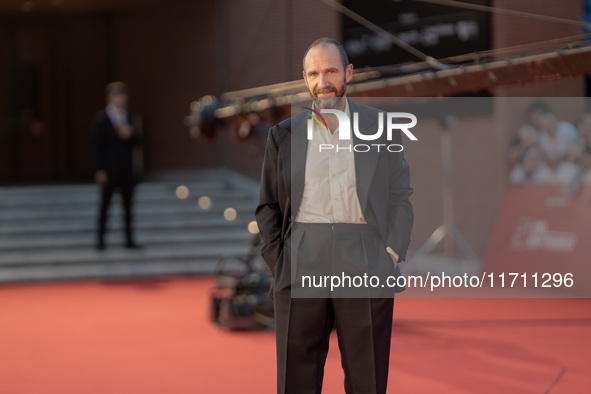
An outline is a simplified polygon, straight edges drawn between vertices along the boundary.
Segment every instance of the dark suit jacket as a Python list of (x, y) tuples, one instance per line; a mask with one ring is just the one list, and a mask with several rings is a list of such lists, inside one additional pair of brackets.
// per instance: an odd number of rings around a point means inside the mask
[[(291, 224), (302, 201), (308, 140), (306, 132), (307, 117), (306, 113), (301, 113), (271, 128), (268, 136), (261, 180), (260, 201), (255, 213), (262, 240), (261, 254), (273, 274), (282, 252), (284, 242), (290, 234)], [(405, 260), (414, 218), (413, 209), (409, 199), (413, 191), (410, 185), (410, 176), (409, 167), (403, 153), (390, 153), (383, 146), (379, 153), (376, 149), (363, 153), (355, 152), (355, 165), (358, 197), (366, 222), (377, 227), (385, 246), (391, 247), (399, 256), (399, 261)], [(360, 130), (377, 130), (378, 109), (357, 104), (349, 99), (349, 106), (351, 114), (358, 111)], [(367, 143), (402, 144), (401, 132), (397, 129), (391, 141), (387, 141), (385, 129), (380, 141), (360, 141), (351, 130), (354, 144)]]
[(118, 135), (110, 119), (104, 110), (95, 115), (92, 124), (92, 133), (93, 151), (96, 171), (100, 170), (104, 170), (108, 173), (110, 178), (128, 177), (132, 178), (133, 168), (133, 146), (139, 142), (139, 136), (131, 115), (128, 113), (128, 121), (134, 129), (134, 135), (128, 140), (122, 140)]

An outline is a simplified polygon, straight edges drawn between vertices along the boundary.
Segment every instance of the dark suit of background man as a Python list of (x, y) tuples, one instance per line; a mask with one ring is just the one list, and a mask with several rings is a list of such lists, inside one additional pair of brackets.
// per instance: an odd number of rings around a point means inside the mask
[(101, 199), (99, 209), (96, 249), (101, 250), (105, 249), (105, 236), (109, 205), (114, 191), (120, 191), (122, 198), (124, 213), (125, 247), (132, 249), (139, 247), (134, 241), (132, 223), (132, 208), (134, 181), (133, 172), (133, 147), (138, 141), (139, 137), (137, 128), (127, 110), (129, 95), (127, 87), (123, 82), (111, 82), (105, 90), (107, 104), (105, 109), (96, 114), (92, 124), (92, 130), (93, 150), (95, 162), (95, 182), (101, 186)]
[[(366, 295), (349, 297), (347, 293), (323, 293), (318, 297), (297, 296), (302, 289), (299, 272), (320, 272), (336, 274), (346, 266), (380, 276), (400, 274), (398, 262), (405, 259), (414, 217), (409, 198), (411, 194), (409, 167), (402, 152), (391, 153), (383, 149), (363, 153), (342, 151), (333, 156), (319, 152), (307, 138), (306, 126), (309, 116), (302, 112), (275, 126), (269, 131), (261, 181), (260, 202), (256, 210), (256, 218), (263, 242), (261, 253), (274, 277), (273, 293), (275, 302), (278, 392), (298, 394), (320, 393), (331, 330), (336, 328), (345, 378), (345, 392), (352, 394), (386, 393), (389, 367), (394, 289), (359, 289)], [(332, 39), (319, 39), (310, 46), (304, 56), (304, 78), (316, 109), (333, 109), (359, 114), (360, 131), (364, 134), (375, 134), (379, 110), (358, 104), (346, 98), (346, 87), (352, 77), (353, 69), (342, 46)], [(314, 138), (335, 139), (339, 121), (333, 114), (324, 114), (328, 127), (312, 125)], [(399, 130), (389, 142), (384, 133), (379, 141), (360, 141), (356, 135), (351, 136), (352, 144), (367, 143), (401, 144), (401, 136)]]

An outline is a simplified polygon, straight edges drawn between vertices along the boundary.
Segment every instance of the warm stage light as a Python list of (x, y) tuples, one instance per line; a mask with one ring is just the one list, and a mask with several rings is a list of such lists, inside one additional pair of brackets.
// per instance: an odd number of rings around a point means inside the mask
[(248, 231), (252, 234), (258, 234), (259, 232), (258, 226), (256, 221), (251, 221), (248, 225)]
[(236, 219), (237, 215), (237, 211), (233, 208), (226, 208), (224, 212), (224, 218), (229, 221), (232, 221)]
[(201, 209), (206, 210), (210, 208), (212, 204), (212, 201), (210, 197), (206, 196), (201, 196), (198, 200), (198, 205)]
[(186, 199), (189, 195), (189, 191), (188, 187), (184, 186), (185, 185), (181, 185), (177, 187), (176, 192), (176, 196), (180, 199)]

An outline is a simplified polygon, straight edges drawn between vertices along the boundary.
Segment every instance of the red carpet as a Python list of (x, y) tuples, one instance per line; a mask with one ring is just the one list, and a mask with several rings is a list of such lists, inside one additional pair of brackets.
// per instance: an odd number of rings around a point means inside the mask
[[(274, 337), (272, 332), (222, 332), (208, 322), (208, 291), (214, 281), (210, 278), (184, 278), (171, 280), (109, 283), (93, 282), (0, 286), (0, 394), (141, 393), (273, 393), (275, 389)], [(398, 299), (396, 303), (389, 393), (544, 393), (555, 383), (550, 393), (584, 393), (591, 388), (591, 299)], [(325, 393), (342, 393), (342, 372), (334, 338), (326, 368)]]

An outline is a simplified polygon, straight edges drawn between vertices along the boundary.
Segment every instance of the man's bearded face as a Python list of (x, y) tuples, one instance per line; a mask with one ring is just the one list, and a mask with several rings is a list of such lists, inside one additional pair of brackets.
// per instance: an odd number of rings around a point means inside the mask
[(346, 95), (347, 83), (351, 80), (353, 71), (353, 66), (343, 64), (343, 60), (338, 49), (335, 45), (318, 45), (309, 50), (304, 60), (304, 70), (303, 75), (310, 94), (312, 96), (316, 106), (321, 109), (327, 109), (344, 108), (344, 98)]
[[(322, 88), (317, 88), (312, 91), (311, 94), (315, 103), (318, 108), (323, 109), (332, 109), (343, 106), (341, 105), (347, 86), (344, 80), (343, 83), (338, 87), (332, 84), (330, 86)], [(334, 93), (333, 97), (323, 95)]]

